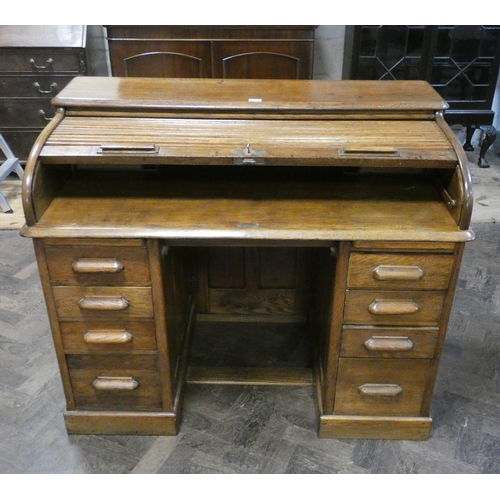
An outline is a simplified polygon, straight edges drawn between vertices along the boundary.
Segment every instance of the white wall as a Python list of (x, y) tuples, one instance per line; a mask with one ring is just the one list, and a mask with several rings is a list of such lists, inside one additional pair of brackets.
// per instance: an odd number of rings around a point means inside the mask
[(342, 77), (342, 73), (344, 46), (345, 26), (334, 26), (320, 25), (316, 30), (314, 58), (314, 79), (340, 80)]

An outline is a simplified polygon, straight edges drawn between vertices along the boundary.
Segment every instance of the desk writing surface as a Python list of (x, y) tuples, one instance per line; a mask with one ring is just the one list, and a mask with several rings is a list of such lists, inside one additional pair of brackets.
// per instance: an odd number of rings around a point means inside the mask
[(360, 179), (346, 177), (326, 181), (325, 179), (304, 181), (287, 180), (285, 174), (274, 180), (265, 180), (252, 177), (243, 181), (234, 174), (232, 180), (201, 181), (170, 178), (154, 172), (146, 177), (139, 173), (93, 171), (91, 176), (88, 171), (70, 180), (54, 200), (37, 225), (38, 231), (52, 231), (59, 236), (71, 237), (82, 231), (97, 237), (112, 233), (116, 237), (160, 237), (174, 240), (181, 239), (221, 240), (232, 238), (242, 240), (287, 240), (329, 242), (338, 239), (371, 239), (464, 241), (470, 239), (470, 232), (458, 230), (434, 186), (418, 176), (403, 176), (373, 175)]

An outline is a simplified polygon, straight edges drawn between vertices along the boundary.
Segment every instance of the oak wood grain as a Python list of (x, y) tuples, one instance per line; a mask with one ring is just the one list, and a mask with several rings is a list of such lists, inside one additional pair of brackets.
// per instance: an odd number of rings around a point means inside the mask
[[(327, 81), (303, 81), (285, 80), (277, 85), (275, 80), (205, 80), (201, 86), (198, 79), (113, 78), (76, 77), (54, 100), (53, 104), (57, 106), (77, 108), (132, 110), (170, 110), (183, 111), (196, 109), (214, 113), (219, 111), (274, 112), (278, 109), (280, 113), (309, 111), (319, 115), (323, 112), (356, 111), (384, 112), (403, 111), (408, 114), (414, 111), (433, 111), (446, 109), (448, 104), (424, 81), (338, 81), (333, 85)], [(250, 98), (261, 98), (261, 102), (249, 101)]]
[[(22, 233), (28, 236), (76, 237), (161, 237), (171, 239), (212, 240), (294, 240), (316, 241), (344, 239), (364, 240), (467, 241), (473, 237), (473, 232), (459, 230), (432, 185), (424, 179), (412, 176), (346, 178), (337, 182), (311, 181), (304, 183), (283, 179), (254, 180), (246, 179), (207, 181), (164, 179), (160, 176), (120, 175), (120, 186), (115, 181), (115, 175), (94, 173), (90, 179), (84, 175), (75, 177), (57, 196), (35, 227), (26, 228)], [(375, 193), (372, 188), (374, 181), (379, 187)], [(167, 224), (164, 214), (169, 214)]]

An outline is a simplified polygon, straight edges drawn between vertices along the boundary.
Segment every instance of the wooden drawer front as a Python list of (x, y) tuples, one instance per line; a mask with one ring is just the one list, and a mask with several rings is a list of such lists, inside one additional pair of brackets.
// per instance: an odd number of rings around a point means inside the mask
[(45, 127), (55, 114), (55, 108), (51, 105), (50, 100), (41, 98), (40, 99), (24, 100), (4, 100), (0, 101), (0, 115), (2, 118), (2, 126), (9, 127)]
[(95, 322), (89, 321), (87, 322), (61, 322), (60, 327), (64, 348), (66, 352), (113, 352), (120, 351), (124, 352), (146, 350), (156, 350), (155, 326), (153, 321), (105, 322), (107, 321)]
[(0, 128), (0, 133), (7, 142), (14, 154), (19, 160), (24, 161), (27, 159), (35, 141), (42, 130), (41, 126), (39, 129), (34, 129), (30, 130), (26, 129), (18, 129), (16, 130)]
[(342, 340), (340, 353), (341, 357), (368, 358), (430, 358), (434, 357), (439, 329), (436, 327), (419, 328), (393, 327), (378, 328), (374, 327), (344, 327), (342, 334)]
[(334, 414), (355, 415), (389, 415), (394, 416), (419, 415), (424, 394), (431, 360), (394, 360), (350, 359), (340, 359), (334, 408)]
[(45, 250), (47, 263), (51, 280), (73, 283), (144, 283), (150, 282), (150, 276), (147, 249), (140, 247), (86, 246), (56, 246), (46, 245)]
[(420, 292), (369, 291), (347, 290), (344, 314), (344, 324), (397, 325), (438, 325), (444, 299), (444, 292)]
[(25, 76), (14, 75), (16, 76), (4, 75), (0, 78), (0, 96), (14, 98), (24, 97), (33, 98), (45, 98), (49, 100), (65, 87), (71, 80), (74, 76), (49, 75), (41, 74)]
[(376, 253), (372, 254), (358, 253), (352, 253), (350, 258), (347, 284), (348, 288), (400, 289), (409, 290), (442, 290), (447, 289), (453, 263), (453, 255), (443, 254), (404, 254)]
[(59, 319), (80, 320), (122, 320), (138, 318), (153, 319), (152, 291), (150, 287), (88, 287), (66, 286), (54, 286), (53, 293)]
[(33, 49), (4, 49), (0, 55), (0, 71), (7, 72), (36, 73), (48, 73), (67, 72), (76, 74), (85, 72), (85, 65), (83, 57), (83, 53), (67, 50)]
[(122, 410), (157, 410), (162, 408), (160, 379), (157, 367), (157, 359), (155, 355), (69, 355), (67, 359), (73, 393), (77, 409)]

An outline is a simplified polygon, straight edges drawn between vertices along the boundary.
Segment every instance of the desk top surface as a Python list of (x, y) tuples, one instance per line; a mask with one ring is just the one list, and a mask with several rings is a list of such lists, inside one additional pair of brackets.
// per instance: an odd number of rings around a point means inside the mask
[(195, 111), (209, 112), (232, 111), (258, 113), (306, 113), (385, 112), (403, 112), (420, 111), (433, 112), (446, 109), (448, 105), (426, 81), (353, 81), (285, 80), (218, 80), (98, 77), (77, 77), (53, 99), (53, 103), (56, 107), (133, 110)]

